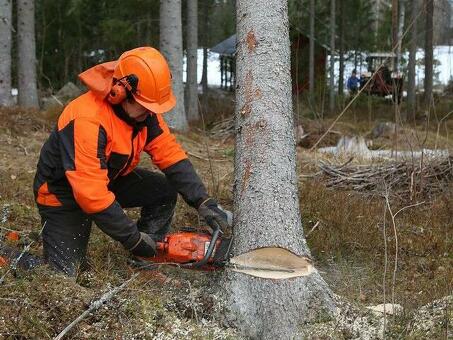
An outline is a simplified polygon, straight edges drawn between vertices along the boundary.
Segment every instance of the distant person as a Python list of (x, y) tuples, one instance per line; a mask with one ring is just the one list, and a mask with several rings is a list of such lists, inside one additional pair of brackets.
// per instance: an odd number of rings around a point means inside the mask
[(352, 72), (352, 73), (347, 82), (347, 87), (351, 95), (355, 95), (357, 93), (360, 86), (360, 80), (357, 76), (357, 73), (355, 69)]

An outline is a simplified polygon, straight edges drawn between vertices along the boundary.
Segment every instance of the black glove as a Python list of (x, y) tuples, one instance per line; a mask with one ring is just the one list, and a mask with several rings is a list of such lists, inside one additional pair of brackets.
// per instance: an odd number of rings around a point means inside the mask
[(230, 228), (229, 220), (227, 212), (220, 208), (215, 200), (211, 198), (208, 198), (199, 205), (198, 209), (198, 213), (206, 222), (211, 229), (211, 234), (214, 228), (220, 227), (221, 231), (224, 232)]
[(129, 250), (134, 256), (145, 257), (151, 257), (155, 256), (156, 252), (156, 245), (154, 241), (148, 234), (141, 232), (140, 233), (140, 238), (138, 242), (130, 249)]

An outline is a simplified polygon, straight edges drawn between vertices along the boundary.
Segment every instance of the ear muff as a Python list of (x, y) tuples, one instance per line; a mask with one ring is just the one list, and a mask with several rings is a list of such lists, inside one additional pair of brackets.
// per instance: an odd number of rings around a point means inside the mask
[(123, 78), (114, 81), (114, 84), (113, 84), (107, 99), (111, 104), (116, 105), (120, 103), (126, 99), (130, 94), (137, 92), (138, 78), (134, 73)]

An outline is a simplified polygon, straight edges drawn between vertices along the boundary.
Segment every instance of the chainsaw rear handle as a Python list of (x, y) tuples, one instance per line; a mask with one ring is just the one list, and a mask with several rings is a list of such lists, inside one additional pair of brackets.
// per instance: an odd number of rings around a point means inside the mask
[(217, 221), (213, 220), (211, 224), (210, 222), (210, 226), (213, 230), (212, 237), (207, 251), (203, 259), (197, 262), (193, 262), (180, 265), (182, 266), (180, 267), (189, 268), (198, 268), (203, 266), (207, 264), (213, 252), (220, 234), (221, 234), (221, 230), (220, 226)]

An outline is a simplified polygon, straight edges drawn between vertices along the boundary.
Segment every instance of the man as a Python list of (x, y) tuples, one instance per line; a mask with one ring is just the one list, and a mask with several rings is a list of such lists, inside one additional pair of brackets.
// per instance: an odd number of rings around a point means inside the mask
[[(34, 192), (43, 226), (44, 260), (53, 267), (70, 275), (76, 275), (78, 268), (86, 263), (86, 252), (92, 221), (104, 232), (119, 242), (135, 256), (150, 257), (155, 254), (155, 241), (162, 239), (169, 229), (178, 193), (208, 222), (216, 221), (223, 229), (228, 227), (225, 212), (219, 208), (215, 200), (209, 197), (203, 184), (183, 150), (169, 130), (161, 114), (172, 109), (176, 104), (171, 85), (171, 75), (167, 62), (158, 51), (150, 47), (141, 47), (123, 53), (118, 60), (98, 65), (78, 75), (90, 90), (69, 103), (60, 116), (57, 125), (42, 148), (34, 182)], [(137, 168), (142, 150), (150, 155), (153, 162), (164, 174)], [(141, 215), (136, 224), (123, 212), (123, 208), (141, 207)]]
[(352, 73), (347, 82), (347, 87), (351, 95), (355, 95), (358, 91), (360, 84), (360, 80), (357, 76), (356, 77), (357, 73), (355, 69), (352, 72)]

